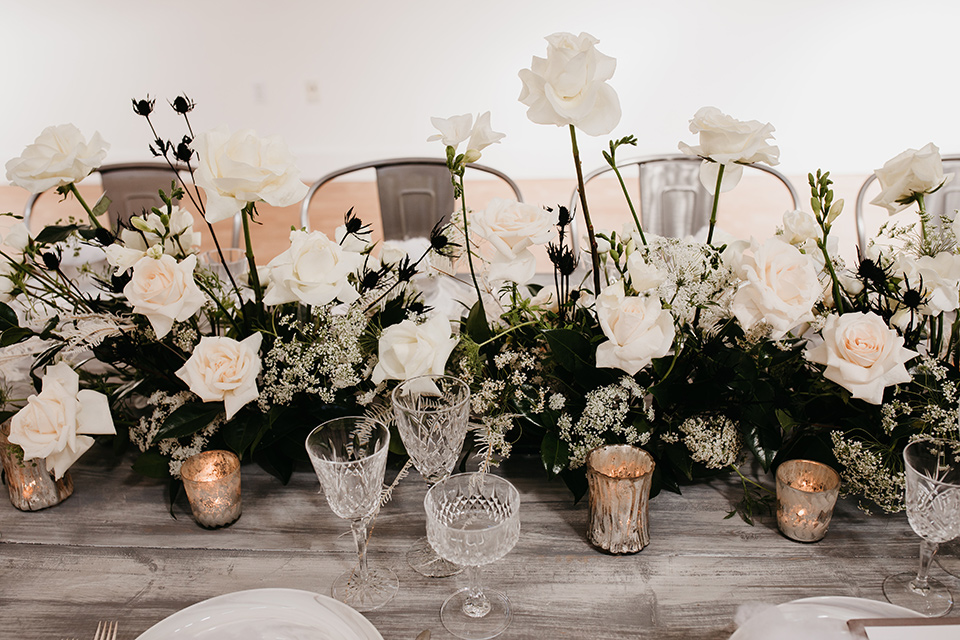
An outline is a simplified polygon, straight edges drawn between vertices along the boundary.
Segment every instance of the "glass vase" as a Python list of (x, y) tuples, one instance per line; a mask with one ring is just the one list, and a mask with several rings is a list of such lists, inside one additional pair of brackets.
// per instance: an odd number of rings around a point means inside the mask
[(9, 425), (5, 424), (0, 431), (0, 456), (11, 503), (18, 509), (25, 511), (36, 511), (57, 505), (73, 494), (73, 483), (68, 471), (59, 480), (55, 480), (52, 473), (48, 471), (44, 459), (23, 460), (21, 448), (8, 442)]

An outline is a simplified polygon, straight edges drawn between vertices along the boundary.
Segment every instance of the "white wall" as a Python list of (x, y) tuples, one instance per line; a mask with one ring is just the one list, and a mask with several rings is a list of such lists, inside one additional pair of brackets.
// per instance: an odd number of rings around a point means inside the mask
[[(113, 145), (108, 162), (146, 159), (150, 135), (143, 120), (132, 113), (129, 99), (150, 93), (160, 104), (183, 90), (199, 104), (192, 117), (196, 130), (225, 124), (283, 136), (298, 157), (306, 180), (343, 165), (379, 157), (442, 154), (439, 144), (424, 142), (432, 132), (428, 117), (492, 110), (494, 128), (507, 134), (503, 143), (485, 152), (483, 161), (520, 178), (574, 178), (566, 130), (529, 123), (517, 98), (521, 85), (516, 73), (546, 51), (543, 36), (556, 31), (586, 31), (601, 39), (600, 50), (619, 59), (612, 85), (619, 93), (625, 116), (612, 135), (636, 134), (641, 144), (638, 153), (676, 152), (678, 140), (694, 141), (686, 122), (700, 106), (711, 104), (738, 118), (768, 121), (776, 125), (783, 170), (792, 175), (822, 167), (840, 173), (867, 173), (904, 149), (934, 141), (946, 153), (960, 153), (960, 129), (956, 123), (960, 89), (955, 79), (955, 31), (960, 20), (960, 3), (947, 0), (685, 0), (595, 0), (382, 0), (157, 0), (49, 0), (29, 2), (0, 1), (0, 49), (4, 63), (0, 117), (0, 160), (14, 157), (47, 125), (73, 121), (87, 136), (97, 129)], [(580, 138), (587, 170), (601, 165), (606, 139)], [(156, 119), (164, 136), (178, 137), (182, 128), (165, 104)], [(319, 88), (315, 102), (307, 98), (310, 83)]]

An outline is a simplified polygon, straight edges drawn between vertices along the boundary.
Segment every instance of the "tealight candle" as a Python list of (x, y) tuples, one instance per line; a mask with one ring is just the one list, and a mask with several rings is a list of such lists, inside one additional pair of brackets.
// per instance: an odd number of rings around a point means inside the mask
[(189, 458), (181, 465), (181, 477), (194, 517), (201, 526), (212, 528), (222, 527), (233, 523), (241, 516), (240, 462), (236, 455), (228, 451), (213, 450), (200, 453)]
[(820, 540), (826, 535), (836, 500), (839, 492), (840, 478), (836, 471), (824, 464), (807, 460), (793, 460), (782, 463), (776, 471), (777, 497), (777, 520), (780, 531), (787, 537), (799, 542), (815, 542)]
[(595, 449), (588, 454), (586, 461), (589, 490), (589, 513), (587, 537), (592, 544), (611, 553), (620, 554), (638, 552), (649, 543), (648, 502), (655, 462), (648, 452), (630, 445), (609, 445)]

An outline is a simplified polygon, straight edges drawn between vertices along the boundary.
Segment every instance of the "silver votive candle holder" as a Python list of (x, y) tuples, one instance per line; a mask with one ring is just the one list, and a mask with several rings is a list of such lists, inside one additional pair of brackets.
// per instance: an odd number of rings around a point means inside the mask
[(779, 529), (787, 537), (798, 542), (815, 542), (820, 540), (826, 535), (840, 488), (840, 475), (828, 465), (808, 460), (791, 460), (781, 464), (776, 471), (777, 499), (777, 520)]
[(238, 457), (230, 451), (212, 450), (197, 454), (187, 459), (181, 466), (181, 478), (195, 519), (202, 527), (215, 528), (226, 526), (236, 521), (241, 516), (241, 482), (240, 463)]
[(655, 463), (651, 455), (640, 448), (630, 445), (609, 445), (595, 449), (588, 454), (586, 462), (589, 491), (588, 541), (595, 546), (614, 554), (624, 554), (640, 552), (649, 542), (648, 503)]

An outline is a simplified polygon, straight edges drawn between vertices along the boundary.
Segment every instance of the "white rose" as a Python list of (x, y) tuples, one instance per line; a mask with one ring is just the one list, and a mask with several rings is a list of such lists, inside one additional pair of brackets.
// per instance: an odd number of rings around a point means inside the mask
[(667, 274), (660, 270), (656, 267), (646, 262), (640, 253), (635, 251), (631, 253), (627, 261), (627, 270), (632, 288), (639, 293), (650, 291), (654, 291), (662, 284), (666, 281)]
[(226, 126), (200, 134), (192, 144), (199, 157), (195, 178), (197, 184), (206, 191), (207, 201), (205, 217), (208, 222), (213, 223), (232, 217), (248, 203), (262, 200), (273, 206), (285, 207), (302, 200), (308, 188), (300, 179), (300, 172), (286, 145), (278, 135), (260, 139), (253, 130), (239, 130), (231, 135)]
[(671, 348), (675, 335), (675, 327), (669, 311), (663, 309), (659, 298), (655, 296), (625, 296), (623, 282), (619, 281), (603, 289), (596, 301), (596, 310), (598, 319), (604, 334), (609, 340), (597, 346), (596, 361), (598, 368), (617, 368), (632, 376), (651, 363), (652, 359), (665, 356)]
[(107, 398), (104, 394), (90, 390), (79, 390), (79, 375), (67, 363), (59, 363), (47, 368), (42, 381), (42, 389), (39, 394), (29, 396), (27, 404), (11, 419), (9, 441), (23, 448), (25, 460), (42, 458), (58, 480), (77, 459), (93, 445), (94, 439), (90, 435), (116, 434)]
[(96, 131), (88, 143), (77, 127), (71, 124), (46, 127), (32, 144), (27, 146), (21, 156), (6, 162), (6, 177), (12, 183), (34, 193), (40, 193), (46, 190), (78, 182), (87, 176), (104, 161), (109, 146)]
[(763, 245), (753, 242), (750, 251), (741, 256), (739, 275), (745, 282), (733, 297), (732, 310), (745, 331), (762, 321), (766, 321), (771, 327), (771, 339), (778, 340), (799, 324), (813, 320), (813, 306), (822, 298), (823, 290), (813, 261), (796, 248), (780, 239), (775, 237), (767, 240)]
[(929, 143), (920, 150), (908, 149), (885, 163), (883, 167), (874, 172), (881, 186), (881, 192), (870, 203), (885, 208), (892, 215), (906, 208), (914, 199), (917, 194), (931, 193), (953, 178), (953, 174), (944, 175), (939, 149), (933, 143)]
[(486, 210), (474, 212), (471, 218), (471, 230), (475, 230), (478, 235), (488, 241), (495, 250), (495, 255), (491, 262), (491, 280), (511, 280), (520, 284), (528, 283), (535, 273), (536, 267), (535, 256), (529, 251), (529, 247), (549, 242), (556, 234), (555, 224), (556, 216), (540, 207), (515, 201), (495, 198), (488, 203)]
[(820, 237), (820, 229), (814, 217), (810, 214), (800, 210), (787, 211), (783, 215), (783, 224), (784, 232), (781, 238), (790, 244), (797, 246), (803, 245), (809, 240), (815, 240)]
[(905, 254), (898, 254), (894, 267), (893, 274), (906, 276), (902, 285), (916, 289), (922, 284), (922, 291), (926, 301), (923, 311), (928, 315), (935, 315), (956, 310), (960, 305), (960, 256), (951, 252), (943, 251), (934, 256), (924, 256), (913, 258)]
[(381, 264), (393, 265), (397, 264), (409, 255), (404, 245), (397, 241), (384, 241), (381, 246), (380, 256), (379, 256)]
[(853, 312), (840, 316), (830, 315), (822, 331), (823, 343), (806, 351), (806, 356), (809, 361), (827, 366), (823, 376), (848, 390), (855, 397), (873, 404), (881, 404), (885, 387), (910, 381), (911, 377), (903, 364), (919, 354), (903, 347), (904, 339), (888, 327), (880, 317), (873, 313)]
[(255, 382), (262, 366), (259, 352), (263, 335), (258, 332), (239, 342), (228, 337), (206, 336), (202, 338), (185, 364), (176, 373), (203, 402), (223, 401), (227, 420), (231, 418), (246, 404), (258, 398), (259, 392)]
[(348, 303), (357, 299), (360, 295), (347, 278), (363, 266), (364, 256), (352, 251), (346, 251), (320, 231), (307, 232), (295, 229), (290, 235), (291, 246), (268, 263), (269, 272), (268, 287), (264, 296), (264, 304), (275, 305), (298, 301), (313, 306), (325, 305), (335, 300)]
[(175, 321), (181, 322), (189, 319), (204, 305), (206, 298), (195, 282), (193, 275), (197, 260), (196, 255), (191, 255), (179, 263), (172, 256), (162, 255), (157, 259), (146, 255), (134, 264), (131, 279), (126, 285), (123, 292), (128, 301), (134, 305), (134, 312), (145, 315), (150, 322), (158, 338), (163, 338), (170, 330)]
[(589, 135), (598, 136), (610, 133), (620, 121), (621, 111), (618, 95), (606, 82), (614, 75), (616, 60), (599, 52), (594, 46), (600, 41), (585, 32), (576, 37), (570, 33), (557, 33), (546, 37), (548, 44), (546, 59), (533, 57), (531, 68), (518, 72), (523, 84), (519, 101), (529, 107), (526, 115), (534, 123), (562, 126), (573, 125)]
[(458, 342), (452, 335), (450, 321), (441, 315), (435, 315), (419, 326), (411, 320), (405, 320), (397, 324), (389, 326), (382, 331), (378, 347), (378, 361), (372, 374), (372, 380), (376, 385), (386, 380), (404, 380), (423, 375), (440, 375), (444, 373), (447, 360)]
[(690, 122), (690, 132), (699, 134), (699, 145), (692, 146), (680, 141), (679, 148), (683, 153), (711, 159), (703, 162), (700, 169), (700, 181), (711, 194), (716, 188), (717, 176), (721, 165), (725, 166), (721, 192), (725, 192), (734, 188), (742, 176), (743, 164), (762, 162), (772, 166), (778, 164), (779, 148), (766, 142), (775, 129), (770, 123), (764, 124), (758, 121), (741, 121), (724, 114), (717, 107), (701, 107)]

